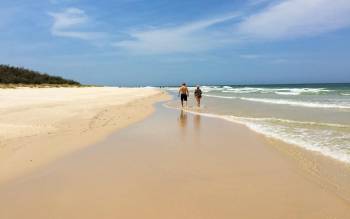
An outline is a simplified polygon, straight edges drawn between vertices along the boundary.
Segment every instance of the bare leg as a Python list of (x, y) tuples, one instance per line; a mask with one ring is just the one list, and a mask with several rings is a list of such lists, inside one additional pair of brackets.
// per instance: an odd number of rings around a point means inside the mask
[(200, 98), (198, 97), (196, 97), (197, 107), (200, 107)]

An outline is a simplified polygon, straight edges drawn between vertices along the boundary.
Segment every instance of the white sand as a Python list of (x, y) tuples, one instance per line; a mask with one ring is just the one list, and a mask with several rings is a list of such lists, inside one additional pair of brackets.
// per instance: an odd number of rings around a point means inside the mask
[(0, 89), (0, 181), (11, 178), (25, 171), (39, 166), (67, 153), (100, 140), (111, 132), (143, 118), (152, 112), (152, 105), (154, 101), (165, 95), (160, 90), (149, 88), (124, 88), (102, 87), (89, 87), (87, 88), (34, 88)]

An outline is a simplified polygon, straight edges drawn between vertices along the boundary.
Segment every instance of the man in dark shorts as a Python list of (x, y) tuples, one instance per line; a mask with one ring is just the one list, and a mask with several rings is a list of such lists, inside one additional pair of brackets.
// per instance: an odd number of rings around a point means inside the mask
[(189, 91), (185, 83), (183, 83), (181, 87), (179, 89), (179, 95), (181, 99), (181, 104), (183, 108), (184, 104), (184, 100), (186, 103), (186, 108), (187, 106), (187, 98), (189, 95)]

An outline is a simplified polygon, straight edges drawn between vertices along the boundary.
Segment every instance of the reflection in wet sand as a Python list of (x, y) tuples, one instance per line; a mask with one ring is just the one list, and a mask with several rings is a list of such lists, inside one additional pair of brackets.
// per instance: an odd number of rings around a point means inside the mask
[(187, 125), (187, 113), (183, 110), (180, 111), (179, 120), (178, 118), (180, 128), (185, 128)]
[[(178, 121), (179, 127), (183, 137), (184, 137), (189, 133), (187, 132), (192, 133), (194, 134), (192, 140), (197, 144), (201, 143), (200, 142), (199, 139), (201, 132), (201, 115), (196, 114), (198, 115), (189, 116), (188, 114), (189, 113), (184, 110), (180, 110), (180, 113), (178, 117)], [(190, 124), (188, 120), (190, 117), (192, 124), (191, 122)]]

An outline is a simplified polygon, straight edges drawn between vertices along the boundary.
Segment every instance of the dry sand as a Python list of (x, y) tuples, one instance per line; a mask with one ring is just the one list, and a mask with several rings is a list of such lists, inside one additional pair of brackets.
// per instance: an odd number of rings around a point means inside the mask
[(255, 219), (297, 219), (350, 218), (350, 204), (325, 187), (305, 176), (302, 170), (293, 162), (267, 143), (265, 138), (250, 131), (243, 126), (215, 119), (207, 118), (170, 109), (159, 107), (156, 113), (141, 122), (122, 130), (94, 146), (88, 147), (46, 166), (35, 172), (0, 187), (0, 218), (12, 219), (23, 218), (31, 219), (72, 218), (94, 219), (98, 218), (109, 219), (121, 218), (126, 219), (230, 219), (234, 218)]
[(157, 89), (145, 88), (90, 87), (88, 88), (34, 88), (0, 89), (0, 184), (8, 180), (37, 168), (73, 151), (102, 139), (115, 130), (124, 127), (149, 115), (153, 110), (152, 103), (165, 97), (164, 93)]

